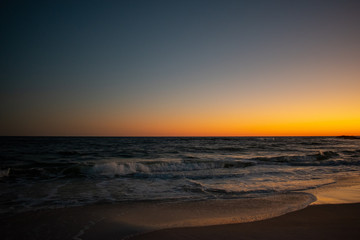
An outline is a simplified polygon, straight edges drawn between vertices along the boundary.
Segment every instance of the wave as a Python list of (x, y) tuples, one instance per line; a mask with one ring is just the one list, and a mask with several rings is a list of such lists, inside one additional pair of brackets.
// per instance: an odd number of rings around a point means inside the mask
[(313, 195), (305, 193), (288, 193), (286, 194), (280, 194), (258, 198), (228, 199), (214, 199), (202, 201), (173, 202), (157, 203), (149, 203), (136, 205), (117, 219), (124, 223), (132, 225), (141, 226), (147, 229), (156, 229), (180, 227), (189, 227), (239, 223), (257, 221), (278, 216), (304, 208), (316, 200)]
[(109, 162), (111, 163), (97, 164), (95, 165), (91, 168), (90, 173), (97, 175), (99, 175), (113, 177), (117, 175), (125, 175), (138, 172), (149, 172), (149, 170), (145, 165), (137, 163), (118, 164), (114, 162)]
[(223, 152), (242, 152), (247, 150), (246, 148), (236, 147), (221, 147), (214, 149), (215, 150)]
[(90, 173), (92, 174), (111, 177), (118, 176), (122, 176), (131, 174), (142, 173), (151, 174), (173, 172), (183, 172), (205, 170), (217, 169), (222, 168), (243, 168), (255, 165), (255, 162), (233, 161), (208, 161), (200, 162), (184, 161), (182, 162), (156, 162), (142, 163), (136, 162), (119, 164), (115, 162), (104, 163), (100, 164), (96, 164), (90, 169)]
[[(182, 175), (186, 175), (194, 171), (200, 171), (220, 169), (243, 168), (255, 165), (255, 162), (243, 161), (236, 160), (220, 161), (209, 160), (207, 161), (196, 161), (188, 159), (177, 162), (172, 161), (149, 161), (121, 163), (117, 161), (105, 162), (94, 164), (84, 162), (77, 163), (61, 162), (49, 163), (37, 162), (30, 165), (23, 165), (15, 167), (11, 169), (11, 175), (13, 178), (24, 179), (43, 179), (66, 178), (76, 178), (117, 177), (122, 177), (135, 175), (138, 178), (161, 178), (165, 179), (170, 178), (176, 178)], [(0, 177), (9, 176), (10, 168), (4, 170), (0, 170)], [(211, 174), (206, 175), (211, 177)]]
[(351, 155), (355, 157), (359, 156), (360, 152), (360, 149), (356, 149), (358, 150), (346, 150), (342, 151), (342, 153), (347, 155)]
[(327, 151), (323, 152), (324, 151), (319, 151), (319, 153), (317, 154), (311, 155), (313, 156), (317, 159), (315, 160), (325, 160), (335, 157), (339, 156), (339, 154), (335, 152), (331, 151)]
[(338, 157), (339, 155), (338, 153), (331, 151), (319, 151), (319, 152), (315, 154), (301, 155), (290, 155), (271, 157), (260, 157), (250, 159), (264, 162), (287, 163), (294, 163), (303, 162), (316, 163), (316, 161), (319, 161), (328, 160), (335, 157)]
[(274, 183), (272, 182), (263, 181), (262, 183), (254, 184), (247, 184), (242, 181), (237, 181), (235, 178), (225, 184), (213, 184), (206, 181), (200, 181), (191, 179), (187, 179), (187, 184), (183, 186), (185, 191), (194, 192), (201, 192), (205, 193), (214, 194), (218, 196), (221, 195), (222, 197), (226, 196), (228, 197), (239, 196), (243, 197), (250, 196), (255, 196), (261, 194), (282, 193), (292, 191), (299, 191), (316, 188), (330, 184), (334, 183), (334, 180), (330, 179), (314, 179), (308, 180), (290, 179), (287, 181)]

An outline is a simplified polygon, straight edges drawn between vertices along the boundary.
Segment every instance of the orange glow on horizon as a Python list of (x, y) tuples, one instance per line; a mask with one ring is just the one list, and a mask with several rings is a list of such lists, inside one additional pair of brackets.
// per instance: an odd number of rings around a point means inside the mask
[(164, 124), (153, 122), (136, 122), (120, 124), (116, 122), (109, 123), (102, 127), (95, 123), (91, 124), (71, 124), (62, 129), (58, 129), (51, 134), (44, 132), (35, 134), (31, 132), (22, 135), (35, 136), (131, 136), (152, 136), (156, 137), (167, 136), (171, 137), (184, 136), (195, 137), (197, 136), (202, 137), (221, 136), (225, 137), (260, 136), (336, 136), (345, 135), (360, 136), (360, 118), (356, 119), (331, 121), (285, 122), (271, 122), (271, 121), (260, 123), (256, 122), (228, 121), (216, 121), (208, 122), (199, 120), (191, 124), (181, 121)]
[[(0, 136), (317, 136), (360, 135), (360, 35), (358, 7), (349, 1), (334, 3), (321, 3), (275, 4), (268, 1), (245, 4), (239, 1), (211, 4), (180, 4), (170, 3), (157, 7), (150, 1), (134, 4), (129, 2), (120, 6), (116, 4), (90, 8), (67, 8), (49, 18), (47, 14), (57, 8), (50, 5), (33, 5), (36, 11), (29, 11), (17, 4), (4, 11), (4, 22), (8, 23), (3, 36), (4, 54), (0, 55), (3, 64), (0, 76), (2, 83), (0, 98), (1, 113)], [(96, 11), (95, 18), (84, 21)]]
[[(359, 69), (345, 64), (340, 66), (331, 65), (311, 71), (311, 66), (307, 72), (300, 68), (282, 67), (268, 72), (262, 71), (247, 75), (239, 74), (201, 76), (204, 81), (196, 81), (170, 88), (160, 88), (164, 86), (142, 86), (148, 90), (131, 95), (111, 95), (104, 100), (95, 102), (89, 107), (87, 103), (81, 104), (67, 104), (63, 109), (40, 107), (30, 112), (26, 111), (9, 119), (2, 127), (2, 135), (43, 136), (327, 136), (350, 135), (360, 136), (360, 84), (358, 80), (360, 75)], [(248, 84), (243, 85), (244, 78)]]
[(355, 119), (342, 119), (329, 121), (325, 120), (311, 121), (285, 121), (281, 122), (268, 120), (258, 121), (243, 121), (214, 119), (210, 121), (193, 120), (190, 122), (180, 119), (177, 121), (172, 121), (167, 124), (163, 124), (155, 121), (147, 121), (129, 122), (121, 127), (115, 122), (108, 125), (108, 128), (102, 129), (102, 133), (93, 135), (103, 135), (104, 131), (106, 136), (327, 136), (350, 135), (360, 136), (360, 118)]

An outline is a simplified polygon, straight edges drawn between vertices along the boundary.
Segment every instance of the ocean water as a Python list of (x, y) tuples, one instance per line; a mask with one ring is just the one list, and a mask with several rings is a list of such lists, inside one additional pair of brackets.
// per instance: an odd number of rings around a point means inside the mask
[(102, 203), (151, 202), (180, 202), (231, 199), (258, 199), (278, 194), (292, 194), (304, 190), (316, 188), (336, 182), (338, 178), (360, 176), (360, 140), (331, 137), (238, 137), (203, 137), (146, 137), (142, 138), (134, 137), (0, 137), (0, 213), (12, 213), (40, 209), (88, 205)]

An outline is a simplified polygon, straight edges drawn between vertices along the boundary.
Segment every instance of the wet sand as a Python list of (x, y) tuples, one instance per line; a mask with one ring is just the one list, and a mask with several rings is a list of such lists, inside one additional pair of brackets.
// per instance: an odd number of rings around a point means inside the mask
[[(348, 239), (360, 239), (360, 204), (335, 204), (333, 205), (313, 205), (301, 210), (289, 213), (275, 218), (247, 223), (220, 225), (200, 227), (187, 227), (159, 230), (128, 224), (121, 221), (121, 206), (118, 206), (118, 213), (114, 211), (114, 206), (111, 205), (69, 208), (29, 212), (10, 216), (1, 216), (0, 221), (2, 239), (82, 239), (86, 240), (95, 239), (121, 239), (126, 238), (135, 240), (146, 239), (228, 239)], [(148, 232), (142, 234), (139, 232)]]
[(270, 219), (255, 222), (202, 227), (183, 228), (160, 230), (132, 237), (131, 240), (153, 240), (170, 239), (174, 240), (181, 239), (199, 239), (217, 240), (222, 239), (233, 240), (246, 240), (265, 239), (269, 240), (294, 239), (343, 239), (360, 239), (360, 204), (337, 204), (335, 205), (314, 205), (298, 211), (286, 214), (282, 216)]
[(101, 204), (85, 206), (54, 209), (36, 210), (8, 215), (0, 215), (1, 234), (9, 239), (120, 239), (129, 235), (161, 229), (180, 227), (206, 226), (254, 221), (271, 218), (306, 207), (315, 199), (313, 195), (306, 193), (288, 193), (256, 198), (249, 198), (220, 200), (167, 202), (150, 201), (138, 202), (128, 202), (113, 204)]

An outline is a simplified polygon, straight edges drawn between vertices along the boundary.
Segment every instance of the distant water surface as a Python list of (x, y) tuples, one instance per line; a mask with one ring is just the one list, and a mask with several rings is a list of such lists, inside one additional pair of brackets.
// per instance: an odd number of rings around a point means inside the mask
[(286, 193), (314, 188), (335, 182), (338, 177), (360, 176), (360, 140), (331, 137), (252, 137), (248, 138), (190, 137), (152, 138), (122, 137), (0, 137), (0, 209), (1, 213), (18, 212), (37, 209), (87, 205), (97, 203), (113, 203), (133, 201), (164, 201), (173, 202), (197, 200), (255, 198), (280, 193)]

